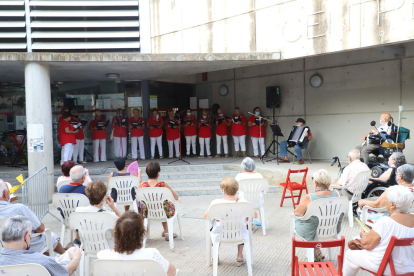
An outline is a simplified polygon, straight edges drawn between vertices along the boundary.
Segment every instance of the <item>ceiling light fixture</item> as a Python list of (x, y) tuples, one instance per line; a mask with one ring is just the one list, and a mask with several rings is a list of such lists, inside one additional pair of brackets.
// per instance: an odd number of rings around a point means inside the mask
[(110, 79), (117, 79), (121, 76), (119, 74), (115, 73), (110, 73), (106, 74), (106, 77)]

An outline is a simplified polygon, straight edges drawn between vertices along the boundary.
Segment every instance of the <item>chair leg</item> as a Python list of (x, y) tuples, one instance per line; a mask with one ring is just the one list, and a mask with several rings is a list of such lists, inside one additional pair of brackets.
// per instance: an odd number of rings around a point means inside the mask
[(84, 275), (88, 276), (91, 275), (90, 270), (90, 261), (91, 259), (89, 255), (86, 255), (85, 262), (85, 272), (86, 274)]
[(314, 262), (314, 249), (312, 248), (308, 248), (307, 250), (307, 254), (308, 262)]
[(284, 201), (287, 188), (285, 186), (282, 194), (282, 196), (280, 206), (281, 207), (283, 207), (283, 203)]
[(250, 245), (250, 240), (249, 242), (245, 242), (245, 246), (243, 247), (245, 247), (247, 263), (248, 273), (249, 276), (252, 276), (252, 257)]
[(151, 226), (150, 228), (151, 224), (150, 221), (147, 219), (146, 218), (147, 222), (147, 227), (146, 228), (148, 240), (150, 236), (150, 230)]
[(182, 223), (181, 213), (179, 213), (177, 217), (178, 222), (179, 226), (180, 235), (182, 240), (184, 240), (184, 238)]
[(349, 207), (348, 214), (349, 226), (352, 228), (354, 224), (353, 221), (354, 223), (353, 212), (352, 208), (353, 206), (352, 201), (349, 201)]
[(207, 233), (206, 242), (206, 254), (207, 266), (210, 266), (211, 264), (212, 257), (211, 253), (212, 247), (212, 243), (210, 233)]
[(61, 238), (60, 241), (63, 246), (64, 246), (65, 243), (64, 242), (66, 228), (64, 223), (62, 226), (61, 234)]
[(295, 204), (295, 205), (299, 205), (299, 204), (303, 190), (300, 190), (300, 192), (298, 196), (297, 201)]
[(80, 276), (84, 276), (85, 274), (85, 254), (83, 250), (81, 254), (80, 266), (79, 271), (80, 269)]
[(218, 256), (219, 242), (213, 242), (213, 276), (217, 276), (218, 266)]
[(328, 259), (325, 261), (329, 261), (333, 260), (334, 253), (334, 249), (336, 248), (330, 247), (332, 248), (328, 248)]
[(262, 230), (264, 237), (266, 234), (265, 219), (264, 209), (265, 208), (261, 207), (260, 207), (259, 211), (260, 209), (261, 223)]
[(293, 202), (293, 208), (295, 208), (296, 203), (295, 205), (293, 190), (289, 190), (291, 194), (292, 204)]
[(312, 164), (312, 161), (310, 156), (309, 149), (307, 149), (308, 156), (310, 164)]
[(145, 218), (144, 221), (144, 228), (146, 231), (143, 242), (143, 248), (146, 248), (146, 242), (149, 236), (149, 230), (148, 232), (149, 228), (148, 230), (149, 226), (148, 219)]
[(174, 247), (174, 241), (173, 236), (174, 232), (173, 234), (174, 229), (173, 224), (174, 220), (173, 218), (171, 219), (167, 219), (168, 230), (169, 238), (169, 243), (170, 249), (173, 249)]

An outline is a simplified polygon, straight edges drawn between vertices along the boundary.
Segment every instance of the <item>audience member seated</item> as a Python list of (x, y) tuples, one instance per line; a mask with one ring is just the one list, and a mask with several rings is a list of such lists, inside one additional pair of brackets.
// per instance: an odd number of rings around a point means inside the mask
[[(44, 225), (28, 207), (22, 204), (16, 203), (12, 204), (8, 202), (10, 195), (8, 187), (3, 180), (0, 180), (0, 218), (9, 218), (17, 215), (24, 216), (30, 219), (33, 227), (30, 232), (32, 234), (43, 233), (45, 229)], [(34, 251), (40, 251), (44, 249), (47, 245), (46, 239), (46, 235), (38, 235), (31, 238), (31, 249)], [(52, 232), (52, 238), (53, 248), (56, 253), (63, 254), (65, 250), (60, 243), (56, 234)]]
[[(375, 272), (377, 271), (382, 260), (387, 247), (392, 236), (399, 238), (414, 238), (414, 215), (408, 213), (414, 200), (413, 194), (408, 188), (401, 185), (396, 185), (388, 188), (386, 195), (386, 207), (391, 216), (380, 218), (374, 225), (370, 232), (366, 233), (362, 231), (360, 232), (362, 250), (348, 250), (345, 255), (343, 271), (343, 276), (352, 276), (357, 274), (361, 267), (368, 270)], [(401, 275), (414, 271), (414, 246), (409, 246), (405, 247), (394, 247), (392, 256), (395, 268), (396, 274)], [(391, 275), (390, 270), (388, 265), (384, 275)]]
[[(209, 207), (204, 214), (204, 219), (207, 219), (208, 214), (209, 210), (212, 205), (221, 203), (244, 202), (248, 202), (243, 199), (236, 198), (237, 190), (238, 192), (239, 187), (238, 183), (235, 178), (229, 177), (224, 177), (221, 183), (220, 182), (220, 187), (222, 190), (224, 197), (220, 199), (216, 199), (212, 201)], [(220, 235), (221, 231), (220, 222), (213, 220), (213, 227), (210, 232), (211, 238), (213, 241), (217, 241), (220, 239)], [(244, 244), (238, 244), (238, 250), (236, 262), (239, 264), (244, 262), (243, 257), (243, 250)], [(247, 222), (246, 227), (243, 231), (243, 238), (248, 242), (249, 238), (247, 227)], [(255, 212), (255, 218), (257, 215)]]
[[(400, 152), (394, 152), (390, 157), (388, 161), (389, 169), (383, 173), (380, 177), (374, 179), (385, 182), (390, 185), (393, 185), (397, 184), (396, 173), (396, 169), (401, 166), (407, 163), (406, 160), (405, 155)], [(371, 180), (370, 183), (374, 183)]]
[[(412, 183), (414, 179), (414, 167), (408, 164), (404, 164), (406, 165), (399, 166), (396, 171), (396, 177), (398, 186), (402, 186), (407, 187), (410, 191), (414, 193), (414, 186)], [(386, 206), (387, 198), (387, 191), (391, 188), (387, 188), (387, 190), (382, 193), (380, 197), (378, 197), (375, 201), (371, 201), (367, 199), (363, 199), (359, 200), (358, 204), (359, 208), (357, 211), (360, 217), (362, 213), (362, 207), (366, 205), (375, 208), (381, 208)], [(368, 220), (374, 223), (380, 218), (384, 216), (390, 216), (390, 212), (377, 212), (370, 210), (368, 212)]]
[[(56, 184), (56, 185), (60, 182), (68, 180), (71, 180), (70, 175), (70, 169), (76, 165), (73, 161), (65, 161), (61, 166), (61, 170), (63, 174), (63, 176), (58, 177)], [(86, 168), (85, 170), (86, 174), (86, 178), (84, 184), (86, 184), (92, 181), (89, 175), (89, 172)]]
[(77, 246), (69, 248), (64, 254), (56, 258), (43, 255), (32, 248), (31, 230), (33, 227), (31, 220), (29, 218), (22, 216), (15, 216), (8, 219), (2, 228), (2, 239), (4, 247), (1, 251), (0, 256), (0, 267), (2, 266), (26, 264), (38, 264), (46, 268), (52, 276), (67, 276), (72, 274), (76, 269), (81, 258), (82, 252)]
[[(148, 181), (141, 183), (139, 188), (152, 187), (164, 187), (168, 188), (171, 192), (175, 200), (178, 200), (179, 198), (172, 188), (166, 183), (158, 180), (160, 173), (160, 166), (158, 162), (149, 162), (146, 167), (146, 173), (148, 177)], [(175, 207), (172, 202), (165, 200), (164, 203), (164, 209), (166, 214), (168, 218), (173, 217), (175, 213)], [(137, 201), (138, 212), (146, 219), (147, 213), (147, 209), (145, 201)], [(161, 235), (164, 236), (166, 241), (169, 241), (169, 236), (167, 222), (162, 222), (164, 230)], [(173, 236), (175, 238), (178, 236), (174, 233)]]
[[(314, 201), (320, 199), (328, 198), (332, 198), (341, 196), (339, 192), (335, 190), (333, 191), (329, 190), (331, 178), (328, 172), (324, 169), (320, 169), (314, 173), (313, 177), (314, 193), (310, 193), (304, 196), (297, 207), (295, 209), (293, 214), (297, 217), (303, 217), (305, 214), (309, 205)], [(307, 220), (301, 220), (296, 217), (295, 224), (296, 233), (307, 241), (313, 241), (317, 240), (317, 233), (316, 233), (319, 222), (318, 218), (316, 216), (312, 216)], [(324, 258), (320, 249), (316, 248), (314, 254), (315, 261), (322, 261)], [(339, 233), (341, 229), (341, 225), (343, 214), (342, 214), (339, 220), (337, 228), (337, 232)]]
[(86, 195), (85, 190), (85, 186), (83, 186), (83, 184), (86, 178), (86, 170), (83, 166), (79, 165), (76, 165), (70, 169), (70, 177), (72, 182), (66, 185), (63, 185), (58, 192), (61, 193), (78, 193)]
[(98, 259), (115, 260), (134, 260), (149, 259), (157, 261), (161, 265), (168, 276), (172, 276), (176, 275), (176, 270), (175, 266), (167, 261), (156, 248), (143, 248), (143, 243), (145, 232), (145, 230), (142, 216), (132, 211), (127, 211), (116, 222), (114, 238), (115, 238), (115, 248), (110, 250), (109, 249), (101, 251), (97, 254)]
[[(108, 178), (107, 184), (109, 189), (109, 185), (110, 179), (113, 177), (126, 176), (137, 176), (133, 173), (130, 173), (126, 171), (126, 162), (125, 158), (121, 157), (119, 157), (114, 160), (115, 167), (117, 170), (117, 172), (111, 172)], [(117, 193), (116, 189), (112, 188), (110, 193), (112, 198), (114, 199), (114, 202), (117, 202)], [(138, 172), (138, 183), (142, 183), (141, 174), (142, 169), (139, 169)], [(134, 188), (132, 188), (131, 193), (133, 199), (134, 201), (136, 197), (136, 193)]]
[(259, 173), (254, 171), (256, 167), (255, 168), (255, 163), (253, 159), (249, 157), (245, 157), (247, 158), (244, 158), (241, 164), (241, 166), (242, 172), (237, 174), (235, 177), (236, 181), (238, 181), (248, 179), (252, 179), (263, 178), (263, 176)]
[(343, 196), (347, 196), (349, 200), (351, 200), (354, 192), (357, 187), (357, 183), (353, 183), (354, 178), (358, 173), (366, 171), (370, 171), (369, 167), (364, 163), (360, 161), (360, 151), (356, 149), (352, 149), (348, 154), (348, 160), (350, 164), (346, 166), (340, 178), (336, 184), (331, 184), (331, 186), (343, 186), (347, 188), (341, 190)]

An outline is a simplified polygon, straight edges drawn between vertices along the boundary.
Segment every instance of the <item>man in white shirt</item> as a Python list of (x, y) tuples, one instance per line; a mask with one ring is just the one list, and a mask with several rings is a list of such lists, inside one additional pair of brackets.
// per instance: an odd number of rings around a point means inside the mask
[(340, 178), (336, 184), (331, 184), (331, 186), (343, 186), (347, 188), (341, 190), (343, 196), (347, 196), (350, 200), (352, 197), (358, 183), (352, 183), (356, 175), (361, 172), (369, 172), (370, 170), (368, 166), (364, 163), (360, 161), (360, 152), (356, 149), (352, 149), (348, 154), (348, 158), (350, 165), (346, 166)]
[(369, 141), (368, 136), (371, 134), (379, 135), (377, 134), (383, 133), (390, 136), (391, 132), (392, 126), (388, 126), (388, 122), (391, 117), (391, 113), (383, 113), (380, 118), (380, 122), (381, 126), (377, 129), (372, 129), (370, 130), (368, 135), (364, 135), (361, 139), (362, 145), (360, 145), (356, 147), (360, 152), (365, 164), (368, 164), (369, 160), (369, 154), (380, 148), (382, 146), (379, 144), (370, 144)]

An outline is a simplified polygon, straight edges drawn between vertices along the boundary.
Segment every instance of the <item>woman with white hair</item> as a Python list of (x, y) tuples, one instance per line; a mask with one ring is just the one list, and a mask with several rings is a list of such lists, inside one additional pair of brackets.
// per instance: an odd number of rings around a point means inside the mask
[[(406, 159), (404, 154), (400, 152), (394, 152), (390, 157), (388, 161), (388, 163), (389, 169), (382, 173), (380, 177), (376, 178), (373, 179), (386, 182), (388, 183), (386, 184), (393, 185), (397, 184), (396, 173), (397, 168), (407, 163)], [(370, 183), (374, 183), (371, 180)]]
[[(305, 214), (309, 205), (314, 201), (320, 199), (330, 198), (337, 197), (341, 196), (336, 190), (332, 191), (329, 188), (331, 182), (331, 178), (328, 172), (324, 169), (320, 169), (313, 174), (314, 193), (310, 193), (304, 196), (300, 202), (297, 206), (294, 211), (294, 215), (297, 217), (303, 217)], [(307, 220), (301, 220), (296, 217), (295, 224), (296, 233), (307, 241), (313, 241), (317, 240), (317, 233), (316, 233), (319, 222), (318, 218), (316, 216), (312, 216)], [(315, 249), (314, 255), (315, 261), (322, 261), (324, 257), (319, 249)], [(337, 228), (337, 233), (339, 233), (341, 229), (341, 225), (343, 214), (342, 214), (339, 220)]]
[(255, 168), (255, 163), (253, 159), (249, 157), (245, 157), (247, 158), (244, 158), (241, 164), (241, 166), (242, 172), (236, 175), (235, 179), (238, 181), (246, 179), (252, 179), (263, 178), (263, 176), (259, 173), (254, 171), (256, 167)]
[[(92, 135), (94, 162), (99, 162), (99, 161), (103, 162), (107, 161), (106, 158), (106, 152), (107, 126), (106, 121), (102, 119), (101, 115), (102, 115), (100, 111), (96, 109), (95, 114), (95, 120), (92, 120), (89, 125), (89, 129), (92, 131)], [(100, 161), (99, 158), (99, 148), (100, 150)]]
[[(395, 185), (387, 189), (386, 196), (386, 207), (391, 216), (389, 217), (383, 217), (379, 219), (369, 233), (360, 232), (362, 250), (348, 250), (345, 255), (343, 271), (343, 276), (348, 276), (357, 275), (358, 271), (362, 268), (372, 271), (377, 271), (385, 253), (387, 247), (393, 235), (400, 239), (405, 238), (414, 238), (414, 215), (410, 214), (409, 211), (414, 201), (414, 195), (408, 188), (401, 185)], [(394, 248), (392, 256), (396, 272), (399, 276), (414, 271), (414, 246), (408, 246), (406, 247), (398, 247)], [(384, 275), (391, 275), (389, 267), (386, 268)]]

